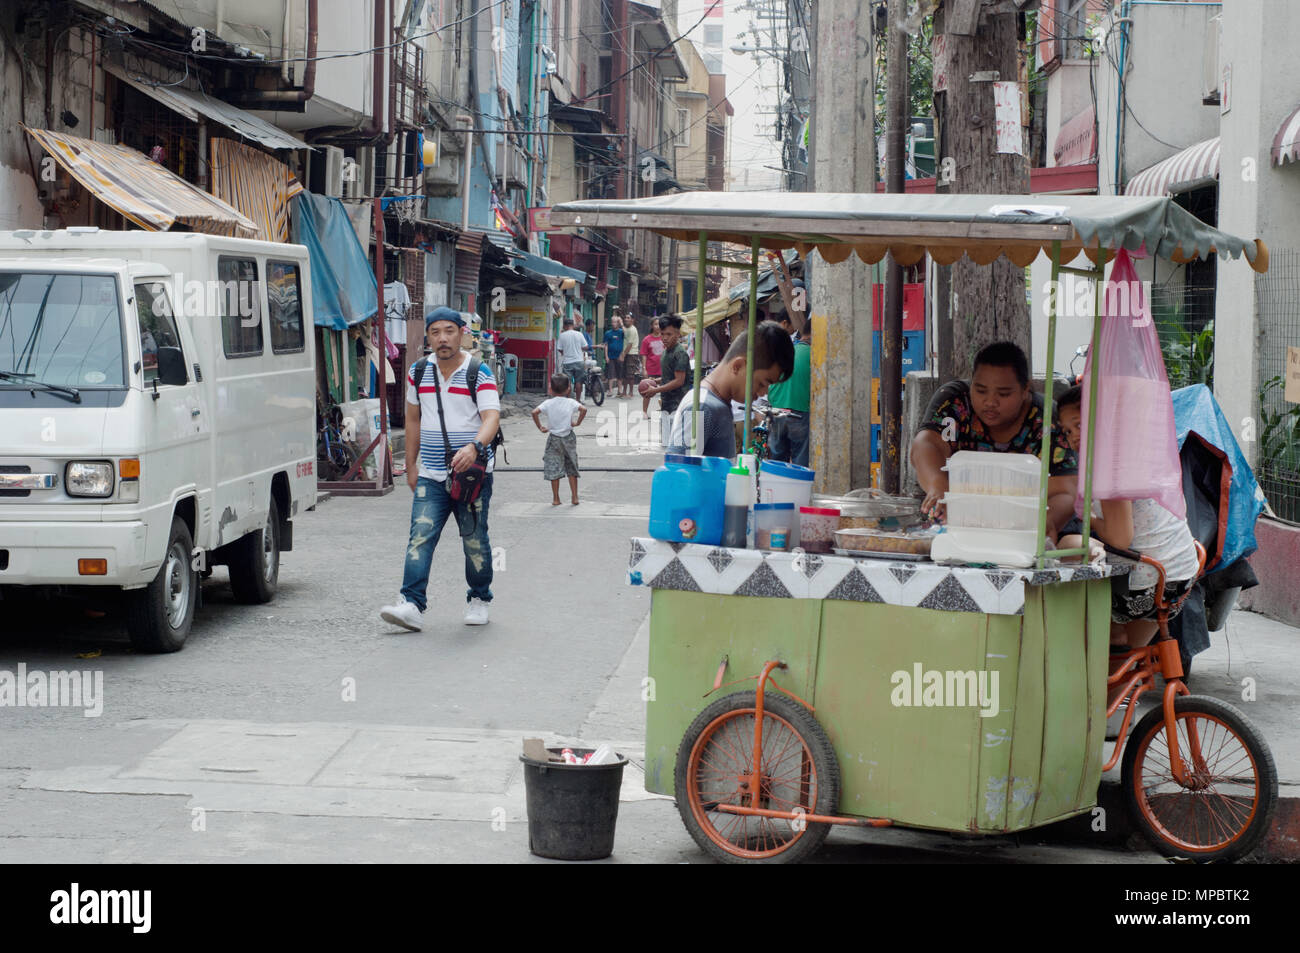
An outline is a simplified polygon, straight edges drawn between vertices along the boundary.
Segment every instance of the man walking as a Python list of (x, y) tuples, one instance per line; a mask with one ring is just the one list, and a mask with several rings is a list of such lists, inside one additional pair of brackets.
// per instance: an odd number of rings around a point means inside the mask
[(620, 396), (630, 398), (633, 390), (637, 385), (640, 372), (641, 356), (639, 352), (640, 343), (639, 332), (631, 315), (619, 315), (616, 309), (615, 314), (615, 320), (621, 320), (624, 328), (623, 365), (623, 378), (621, 382)]
[(647, 398), (656, 394), (660, 395), (661, 417), (661, 442), (664, 447), (668, 447), (672, 417), (687, 391), (687, 379), (691, 369), (691, 362), (686, 349), (681, 343), (682, 318), (674, 314), (659, 318), (659, 325), (664, 351), (660, 360), (660, 382), (657, 386), (649, 380), (643, 381), (640, 389), (643, 397)]
[[(426, 316), (426, 338), (432, 350), (432, 358), (413, 364), (407, 380), (405, 473), (414, 496), (403, 583), (398, 603), (381, 608), (382, 620), (412, 631), (420, 631), (427, 602), (427, 585), (433, 553), (448, 517), (454, 513), (463, 543), (468, 590), (464, 621), (468, 625), (487, 624), (493, 572), (487, 521), (493, 482), (493, 453), (491, 445), (499, 427), (500, 409), (497, 386), (490, 369), (459, 348), (465, 321), (459, 312), (440, 306)], [(469, 507), (452, 501), (447, 488), (448, 471), (465, 472), (477, 461), (485, 463), (487, 472), (477, 501)]]
[(621, 392), (623, 376), (623, 354), (625, 346), (624, 330), (622, 322), (617, 316), (611, 321), (611, 325), (605, 332), (603, 338), (606, 349), (608, 383), (612, 386), (618, 386)]
[(585, 358), (587, 343), (583, 333), (575, 329), (575, 320), (571, 317), (565, 317), (563, 324), (563, 330), (557, 340), (556, 349), (559, 356), (562, 370), (574, 384), (573, 398), (582, 403), (583, 386), (585, 382), (586, 372)]

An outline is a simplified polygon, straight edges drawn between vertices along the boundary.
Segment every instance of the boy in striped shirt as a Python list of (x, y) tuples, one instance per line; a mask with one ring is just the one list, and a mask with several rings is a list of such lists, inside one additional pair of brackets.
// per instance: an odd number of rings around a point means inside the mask
[[(454, 514), (462, 538), (468, 588), (464, 622), (470, 625), (487, 624), (493, 572), (487, 521), (493, 480), (492, 441), (499, 427), (500, 408), (496, 383), (487, 364), (479, 364), (474, 394), (469, 390), (470, 353), (461, 350), (460, 341), (465, 322), (460, 312), (441, 306), (426, 315), (426, 337), (434, 353), (424, 366), (413, 365), (407, 380), (406, 417), (406, 474), (414, 496), (402, 591), (396, 604), (382, 608), (381, 619), (412, 631), (421, 631), (432, 555), (447, 519)], [(447, 442), (451, 449), (450, 468), (460, 473), (479, 459), (486, 463), (487, 473), (474, 511), (452, 502), (446, 487), (448, 473)]]

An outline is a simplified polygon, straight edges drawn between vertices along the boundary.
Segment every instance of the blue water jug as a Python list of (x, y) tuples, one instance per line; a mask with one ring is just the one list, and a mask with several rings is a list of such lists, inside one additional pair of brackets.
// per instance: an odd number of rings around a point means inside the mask
[(726, 458), (666, 454), (663, 466), (656, 470), (652, 480), (649, 527), (650, 536), (655, 539), (720, 546), (723, 530), (726, 477), (732, 462)]

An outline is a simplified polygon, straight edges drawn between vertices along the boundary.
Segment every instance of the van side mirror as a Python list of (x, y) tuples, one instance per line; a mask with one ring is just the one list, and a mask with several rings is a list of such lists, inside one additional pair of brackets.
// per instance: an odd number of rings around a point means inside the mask
[(157, 357), (158, 377), (159, 383), (163, 385), (184, 385), (189, 382), (182, 352), (179, 347), (158, 347)]

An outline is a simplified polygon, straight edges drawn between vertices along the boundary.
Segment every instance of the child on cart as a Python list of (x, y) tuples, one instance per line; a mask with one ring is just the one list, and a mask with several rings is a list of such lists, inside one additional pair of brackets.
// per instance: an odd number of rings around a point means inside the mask
[[(1199, 568), (1198, 554), (1186, 520), (1175, 516), (1153, 499), (1100, 500), (1101, 516), (1091, 519), (1091, 535), (1114, 548), (1134, 550), (1159, 562), (1166, 568), (1164, 599), (1171, 606), (1170, 619), (1181, 611), (1181, 598), (1194, 582)], [(1124, 577), (1119, 577), (1112, 596), (1111, 651), (1125, 651), (1147, 645), (1157, 634), (1155, 595), (1158, 575), (1154, 567), (1112, 555), (1110, 559), (1132, 566), (1125, 585)], [(1075, 386), (1065, 392), (1057, 402), (1059, 425), (1071, 449), (1078, 454), (1082, 438), (1081, 387)], [(1077, 517), (1063, 528), (1059, 544), (1063, 550), (1083, 546), (1081, 522)]]

